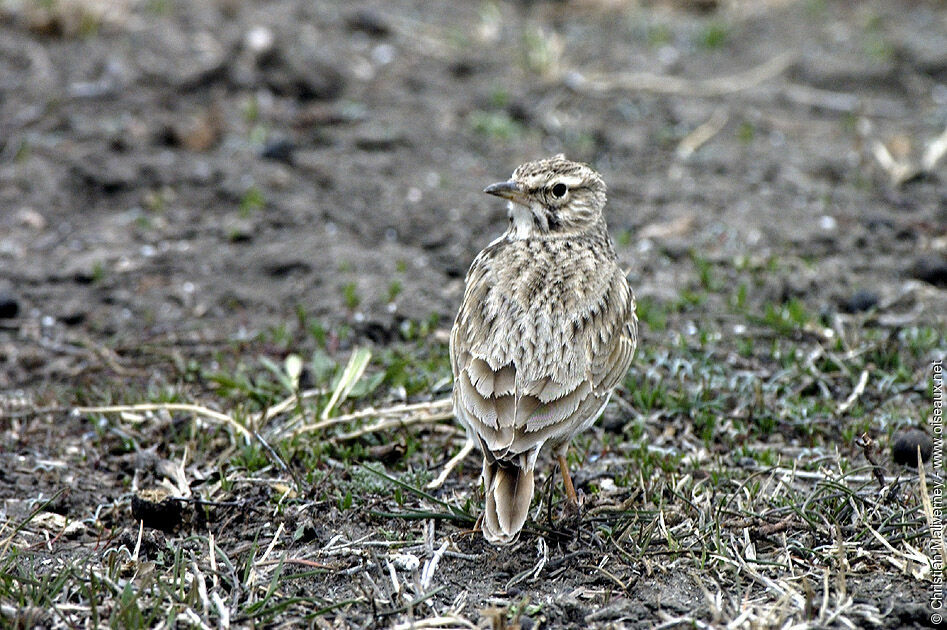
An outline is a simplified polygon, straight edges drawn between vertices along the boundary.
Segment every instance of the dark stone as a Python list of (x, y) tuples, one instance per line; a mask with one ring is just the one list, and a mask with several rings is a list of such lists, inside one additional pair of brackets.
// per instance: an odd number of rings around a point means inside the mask
[(362, 32), (374, 37), (384, 37), (390, 34), (391, 30), (384, 18), (374, 10), (366, 8), (362, 8), (355, 11), (346, 18), (346, 24), (350, 30)]
[(409, 143), (405, 137), (397, 131), (381, 125), (368, 125), (360, 130), (353, 143), (357, 149), (368, 152), (385, 151), (390, 151), (395, 149), (400, 146), (409, 146)]
[(60, 317), (60, 321), (67, 326), (76, 326), (82, 324), (87, 319), (87, 313), (77, 310), (75, 310)]
[(603, 430), (609, 433), (620, 434), (623, 432), (624, 428), (628, 421), (628, 418), (621, 412), (613, 413), (607, 408), (599, 420), (599, 424)]
[(345, 86), (345, 80), (341, 72), (327, 62), (314, 56), (303, 53), (295, 53), (288, 55), (283, 51), (266, 57), (263, 64), (266, 84), (278, 95), (293, 97), (302, 100), (331, 100), (341, 95)]
[(931, 437), (925, 432), (916, 428), (908, 428), (897, 433), (894, 437), (891, 449), (893, 462), (908, 466), (917, 466), (917, 449), (920, 448), (922, 461), (927, 462), (932, 455), (933, 445)]
[(264, 266), (264, 271), (270, 276), (277, 278), (283, 278), (295, 273), (300, 273), (305, 274), (311, 272), (312, 267), (307, 261), (289, 259), (291, 260), (277, 261), (273, 262)]
[(268, 142), (263, 148), (260, 155), (263, 158), (285, 163), (289, 165), (294, 165), (294, 152), (296, 147), (294, 143), (286, 139), (278, 139)]
[(87, 186), (107, 194), (111, 194), (130, 189), (140, 184), (139, 179), (139, 171), (136, 165), (130, 161), (125, 156), (117, 155), (87, 154), (74, 160), (71, 166), (71, 170), (75, 177)]
[(925, 281), (936, 286), (947, 287), (947, 259), (940, 255), (934, 254), (925, 254), (918, 257), (914, 262), (910, 270), (912, 277)]
[(169, 531), (173, 530), (182, 522), (182, 506), (181, 502), (170, 496), (167, 491), (160, 488), (142, 490), (132, 498), (131, 503), (132, 516), (137, 521), (143, 521), (145, 527)]
[(19, 313), (20, 309), (19, 301), (10, 293), (5, 291), (0, 291), (0, 319), (8, 319), (16, 317)]
[(453, 63), (449, 66), (449, 70), (452, 76), (457, 79), (466, 79), (472, 76), (477, 71), (477, 66), (469, 60), (465, 59)]
[(385, 345), (392, 343), (398, 337), (399, 332), (396, 326), (391, 323), (386, 323), (378, 321), (365, 321), (358, 324), (354, 327), (359, 336), (367, 339), (376, 344)]
[(298, 386), (300, 390), (306, 390), (314, 388), (316, 384), (312, 370), (308, 365), (304, 364), (300, 373)]
[(225, 77), (230, 63), (234, 58), (235, 43), (218, 39), (208, 31), (200, 33), (188, 33), (188, 29), (177, 29), (165, 28), (158, 21), (148, 24), (135, 35), (135, 45), (130, 51), (132, 63), (147, 81), (171, 86), (183, 91), (206, 89), (208, 85)]
[(893, 221), (884, 217), (879, 217), (871, 217), (864, 219), (864, 224), (867, 229), (872, 232), (883, 231), (893, 231), (896, 227)]
[(879, 301), (879, 297), (875, 292), (865, 289), (858, 289), (847, 298), (841, 305), (842, 310), (847, 313), (856, 313), (866, 311), (876, 306)]

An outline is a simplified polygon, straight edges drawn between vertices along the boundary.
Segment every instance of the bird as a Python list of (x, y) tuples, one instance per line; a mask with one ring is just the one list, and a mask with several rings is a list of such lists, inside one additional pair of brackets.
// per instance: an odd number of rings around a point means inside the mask
[(515, 543), (526, 521), (534, 491), (534, 472), (540, 452), (547, 444), (558, 461), (569, 505), (579, 506), (565, 455), (572, 439), (595, 423), (629, 367), (637, 347), (638, 332), (634, 293), (619, 265), (603, 214), (607, 190), (601, 175), (585, 164), (571, 161), (561, 154), (517, 166), (509, 180), (487, 186), (483, 192), (507, 200), (509, 223), (504, 233), (486, 246), (474, 259), (465, 278), (464, 295), (451, 330), (449, 352), (454, 380), (452, 394), (453, 412), (483, 456), (482, 471), (485, 505), (480, 521), (483, 537), (495, 546)]

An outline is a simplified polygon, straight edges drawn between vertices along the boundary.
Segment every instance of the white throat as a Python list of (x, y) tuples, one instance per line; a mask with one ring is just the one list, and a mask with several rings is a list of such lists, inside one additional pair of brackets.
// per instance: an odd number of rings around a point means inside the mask
[(508, 204), (508, 213), (512, 221), (511, 231), (509, 237), (513, 240), (525, 240), (531, 235), (534, 229), (534, 216), (532, 211), (522, 205), (510, 201)]

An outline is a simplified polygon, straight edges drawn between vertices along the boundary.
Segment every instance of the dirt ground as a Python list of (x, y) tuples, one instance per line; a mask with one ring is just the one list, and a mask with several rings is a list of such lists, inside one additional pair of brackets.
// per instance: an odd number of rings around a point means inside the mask
[[(201, 441), (182, 414), (109, 417), (68, 412), (73, 405), (189, 401), (238, 407), (206, 373), (239, 372), (243, 363), (323, 350), (342, 366), (355, 346), (371, 346), (376, 357), (423, 348), (435, 363), (462, 292), (464, 272), (476, 253), (505, 227), (505, 207), (480, 191), (525, 161), (560, 152), (596, 166), (609, 186), (607, 221), (641, 303), (665, 313), (660, 326), (643, 316), (642, 348), (631, 378), (647, 379), (657, 363), (711, 340), (729, 375), (779, 372), (778, 361), (739, 360), (747, 321), (734, 319), (733, 300), (765, 319), (768, 305), (801, 305), (821, 330), (844, 320), (899, 344), (901, 331), (922, 329), (935, 336), (929, 347), (903, 362), (906, 399), (882, 415), (886, 366), (872, 357), (863, 421), (882, 442), (905, 423), (921, 426), (930, 410), (929, 364), (947, 350), (947, 159), (925, 165), (925, 149), (947, 129), (947, 3), (930, 1), (661, 1), (373, 2), (112, 0), (0, 1), (0, 436), (0, 555), (15, 552), (34, 577), (65, 562), (86, 586), (27, 604), (13, 596), (15, 579), (0, 590), (0, 621), (55, 626), (125, 622), (118, 602), (90, 614), (86, 563), (102, 563), (119, 547), (154, 564), (212, 533), (222, 547), (252, 566), (279, 530), (295, 534), (288, 554), (311, 572), (277, 589), (285, 604), (234, 611), (233, 625), (308, 624), (375, 628), (441, 617), (483, 625), (639, 627), (776, 625), (809, 620), (818, 625), (925, 626), (929, 580), (903, 562), (849, 566), (848, 607), (832, 619), (822, 606), (733, 568), (707, 582), (692, 551), (685, 571), (661, 567), (679, 555), (620, 557), (593, 528), (558, 550), (534, 529), (509, 552), (484, 546), (464, 518), (389, 521), (391, 486), (370, 484), (367, 498), (317, 489), (295, 508), (270, 517), (268, 485), (239, 484), (222, 503), (187, 527), (140, 529), (129, 505), (136, 489), (169, 476), (161, 462), (180, 461), (184, 449), (206, 481), (223, 472), (217, 454), (242, 452), (220, 433)], [(385, 546), (358, 547), (341, 566), (342, 542), (363, 540), (381, 527), (389, 540), (413, 539), (422, 558), (453, 535), (431, 589), (381, 594), (390, 569), (411, 575), (411, 558), (382, 559)], [(832, 452), (865, 465), (842, 425), (805, 438), (796, 424), (779, 424), (770, 443), (788, 459)], [(586, 470), (587, 491), (614, 451), (629, 411), (613, 404), (586, 451), (606, 453)], [(449, 388), (440, 363), (426, 387), (385, 386), (366, 401), (375, 405), (438, 400)], [(418, 466), (433, 475), (459, 443), (445, 431), (426, 434), (424, 459), (388, 469), (395, 476)], [(84, 527), (53, 545), (42, 527), (8, 534), (38, 508)], [(437, 497), (455, 507), (477, 499), (475, 455)], [(697, 465), (669, 476), (662, 501), (682, 505), (673, 488), (701, 477)], [(175, 605), (221, 627), (224, 617), (182, 595)], [(806, 353), (837, 349), (807, 328), (795, 338)], [(694, 440), (710, 458), (726, 458), (732, 444), (713, 437)], [(335, 451), (321, 466), (325, 475), (368, 475), (330, 464), (345, 459)], [(661, 418), (632, 441), (662, 444)], [(862, 370), (860, 365), (831, 396), (843, 404)], [(386, 441), (368, 441), (354, 457), (363, 461)], [(282, 451), (296, 477), (308, 473), (290, 451)], [(731, 292), (750, 269), (754, 275), (741, 298)], [(755, 338), (757, 349), (781, 343), (771, 332)], [(799, 389), (817, 388), (800, 367)], [(673, 537), (662, 522), (661, 555)], [(631, 389), (620, 397), (642, 413)]]

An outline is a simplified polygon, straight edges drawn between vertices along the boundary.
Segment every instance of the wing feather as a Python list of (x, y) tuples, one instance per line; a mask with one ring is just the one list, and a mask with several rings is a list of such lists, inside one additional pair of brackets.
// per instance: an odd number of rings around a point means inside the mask
[(455, 404), (458, 416), (495, 460), (511, 461), (533, 451), (532, 459), (545, 442), (565, 443), (593, 421), (614, 387), (621, 382), (635, 352), (637, 327), (634, 296), (617, 266), (608, 280), (600, 283), (599, 297), (584, 310), (577, 309), (574, 316), (553, 328), (548, 315), (533, 316), (509, 294), (504, 294), (493, 267), (479, 257), (469, 271), (464, 299), (451, 334), (451, 356), (455, 379)]

